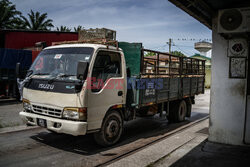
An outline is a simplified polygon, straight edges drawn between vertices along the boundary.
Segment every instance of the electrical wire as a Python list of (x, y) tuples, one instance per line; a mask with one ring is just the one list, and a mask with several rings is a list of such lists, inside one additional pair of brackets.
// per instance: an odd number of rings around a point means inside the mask
[(183, 37), (185, 38), (172, 38), (170, 39), (179, 41), (188, 42), (194, 42), (196, 41), (203, 42), (201, 41), (210, 42), (213, 40), (210, 38), (189, 38)]
[[(182, 52), (188, 56), (191, 56), (193, 53), (190, 52), (189, 54), (187, 51), (185, 51), (176, 45), (172, 45), (174, 46)], [(190, 53), (191, 53), (191, 54)]]

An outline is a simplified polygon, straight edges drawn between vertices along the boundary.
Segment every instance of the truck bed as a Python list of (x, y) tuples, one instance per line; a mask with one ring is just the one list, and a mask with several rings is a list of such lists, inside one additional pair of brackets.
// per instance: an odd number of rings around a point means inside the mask
[(198, 94), (203, 93), (204, 93), (204, 78), (202, 77), (183, 77), (179, 78), (158, 78), (158, 82), (163, 82), (163, 86), (162, 89), (143, 89), (139, 90), (139, 102), (140, 106), (147, 105), (150, 103), (158, 103), (180, 99), (182, 99), (186, 97), (191, 97)]
[(125, 56), (127, 68), (129, 69), (128, 76), (127, 104), (133, 106), (137, 106), (137, 107), (181, 99), (188, 97), (192, 97), (199, 94), (204, 93), (205, 73), (205, 61), (197, 59), (186, 57), (181, 57), (166, 53), (145, 49), (143, 48), (141, 43), (132, 43), (120, 42), (118, 47), (122, 48)]

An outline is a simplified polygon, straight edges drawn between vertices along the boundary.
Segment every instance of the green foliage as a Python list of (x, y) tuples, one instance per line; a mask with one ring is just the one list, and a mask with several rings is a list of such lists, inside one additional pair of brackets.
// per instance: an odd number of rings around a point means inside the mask
[[(37, 30), (47, 30), (45, 31), (51, 30), (52, 27), (54, 27), (52, 19), (48, 19), (47, 13), (33, 12), (33, 10), (31, 10), (27, 17), (24, 17), (20, 11), (16, 10), (16, 6), (11, 2), (8, 0), (0, 0), (0, 29), (18, 29)], [(56, 28), (57, 31), (66, 32), (71, 32), (71, 29), (65, 26), (61, 26)], [(84, 29), (84, 27), (79, 25), (80, 26), (74, 27), (74, 31), (77, 32)]]
[(59, 26), (61, 27), (57, 27), (56, 30), (62, 32), (71, 32), (71, 29), (65, 26)]
[(1, 0), (0, 3), (0, 29), (17, 29), (24, 28), (21, 26), (22, 21), (20, 17), (21, 17), (21, 12), (16, 10), (16, 6), (12, 4), (13, 3), (8, 1), (10, 0)]
[(76, 26), (78, 27), (74, 27), (74, 31), (76, 32), (80, 32), (79, 31), (84, 29), (84, 27), (80, 25)]
[(54, 21), (50, 19), (47, 19), (47, 13), (44, 13), (40, 14), (40, 12), (38, 12), (34, 13), (32, 9), (30, 13), (28, 13), (28, 18), (27, 18), (23, 16), (21, 16), (23, 20), (23, 23), (22, 23), (25, 28), (25, 29), (34, 30), (50, 30), (50, 28), (54, 27), (52, 23)]
[(151, 56), (155, 56), (157, 54), (152, 52), (148, 52), (143, 56), (147, 57)]
[(188, 57), (181, 52), (179, 51), (174, 51), (172, 52), (171, 53), (171, 54), (182, 57)]

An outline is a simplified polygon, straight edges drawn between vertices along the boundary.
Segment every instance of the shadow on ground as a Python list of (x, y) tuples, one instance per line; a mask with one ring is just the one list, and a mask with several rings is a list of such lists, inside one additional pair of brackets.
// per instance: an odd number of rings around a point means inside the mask
[(200, 113), (182, 123), (170, 124), (164, 119), (155, 119), (149, 118), (137, 119), (133, 121), (126, 123), (124, 128), (124, 132), (119, 143), (111, 147), (104, 148), (96, 144), (94, 141), (93, 135), (89, 134), (85, 136), (77, 136), (77, 137), (69, 135), (62, 134), (58, 134), (44, 131), (30, 137), (37, 141), (55, 148), (70, 152), (79, 154), (84, 155), (91, 155), (99, 153), (103, 156), (119, 156), (125, 152), (129, 152), (132, 150), (137, 149), (148, 144), (152, 143), (153, 141), (161, 139), (164, 135), (184, 125), (186, 125), (193, 121), (204, 117), (208, 115), (204, 113)]
[(209, 142), (206, 139), (205, 141), (201, 143), (180, 159), (178, 161), (171, 165), (171, 167), (223, 167), (221, 166), (230, 167), (249, 166), (250, 162), (250, 147), (234, 146), (228, 145)]

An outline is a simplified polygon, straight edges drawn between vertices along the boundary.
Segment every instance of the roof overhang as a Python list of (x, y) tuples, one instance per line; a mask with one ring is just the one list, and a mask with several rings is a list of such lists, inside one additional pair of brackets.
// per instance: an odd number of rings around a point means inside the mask
[(189, 14), (190, 15), (199, 21), (210, 29), (212, 28), (212, 20), (217, 14), (218, 10), (222, 9), (235, 8), (246, 7), (250, 7), (250, 1), (242, 0), (168, 0), (172, 3)]

